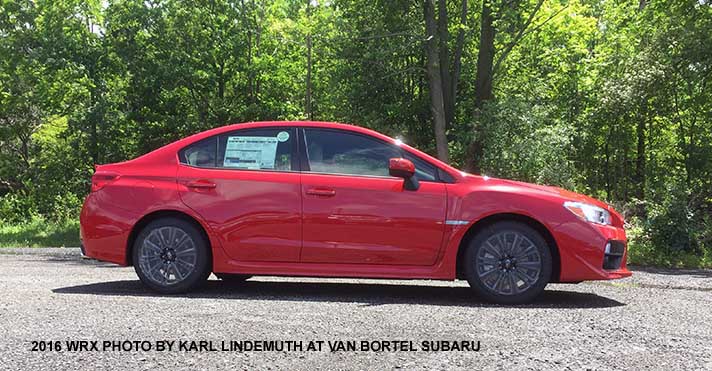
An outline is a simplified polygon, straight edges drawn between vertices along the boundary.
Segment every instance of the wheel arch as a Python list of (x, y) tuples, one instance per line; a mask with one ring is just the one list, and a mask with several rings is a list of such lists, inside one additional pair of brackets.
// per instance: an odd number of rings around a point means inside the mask
[(479, 220), (471, 225), (461, 240), (458, 249), (456, 263), (456, 277), (462, 279), (464, 278), (462, 263), (464, 254), (468, 244), (475, 235), (485, 228), (498, 222), (507, 221), (513, 221), (522, 223), (536, 230), (546, 241), (552, 256), (552, 269), (550, 282), (558, 282), (561, 270), (561, 260), (558, 246), (552, 234), (546, 226), (534, 218), (525, 215), (513, 213), (500, 213), (487, 216)]
[(154, 211), (145, 215), (134, 224), (127, 240), (126, 251), (126, 258), (127, 266), (133, 266), (133, 250), (135, 241), (140, 232), (150, 223), (153, 221), (164, 218), (175, 218), (183, 220), (194, 225), (201, 234), (207, 244), (211, 269), (212, 271), (212, 246), (211, 241), (205, 229), (201, 223), (189, 214), (176, 210), (169, 209)]

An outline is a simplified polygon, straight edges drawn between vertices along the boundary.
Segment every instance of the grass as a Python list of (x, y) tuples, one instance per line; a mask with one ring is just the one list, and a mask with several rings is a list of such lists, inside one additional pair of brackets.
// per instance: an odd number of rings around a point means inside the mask
[(80, 245), (79, 234), (79, 222), (76, 218), (58, 222), (51, 222), (38, 217), (27, 222), (15, 224), (8, 224), (0, 222), (0, 247), (77, 247)]

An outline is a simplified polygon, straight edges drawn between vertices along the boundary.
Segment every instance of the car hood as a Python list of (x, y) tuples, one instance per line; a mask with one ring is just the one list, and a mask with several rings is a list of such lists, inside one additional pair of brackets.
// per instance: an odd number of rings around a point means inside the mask
[(502, 187), (507, 188), (509, 192), (524, 193), (539, 193), (555, 195), (567, 201), (574, 201), (586, 203), (600, 207), (610, 211), (614, 211), (611, 206), (595, 198), (567, 190), (559, 187), (540, 185), (529, 183), (505, 179), (494, 178), (486, 176), (478, 176), (469, 174), (464, 178), (469, 182), (476, 182), (481, 184), (485, 184), (489, 187), (501, 188)]

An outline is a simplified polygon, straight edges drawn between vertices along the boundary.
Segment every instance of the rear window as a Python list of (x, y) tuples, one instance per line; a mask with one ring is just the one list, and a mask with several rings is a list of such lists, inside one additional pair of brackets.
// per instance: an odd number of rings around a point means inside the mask
[(179, 154), (181, 162), (195, 167), (250, 170), (289, 171), (296, 169), (293, 164), (294, 156), (294, 141), (293, 128), (268, 128), (266, 129), (255, 129), (241, 130), (215, 136), (205, 139), (181, 150)]
[(179, 153), (180, 162), (189, 165), (199, 167), (205, 167), (209, 168), (216, 167), (217, 147), (217, 137), (213, 136), (195, 143), (181, 150)]

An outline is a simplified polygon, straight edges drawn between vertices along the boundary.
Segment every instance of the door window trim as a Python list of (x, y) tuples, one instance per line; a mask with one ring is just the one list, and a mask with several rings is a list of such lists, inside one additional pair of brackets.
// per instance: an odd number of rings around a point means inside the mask
[[(184, 166), (199, 169), (234, 171), (254, 171), (274, 173), (301, 173), (301, 168), (299, 146), (299, 136), (295, 134), (298, 128), (294, 126), (270, 126), (266, 127), (257, 127), (240, 129), (222, 132), (199, 140), (184, 146), (176, 152), (179, 166)], [(291, 170), (265, 169), (245, 169), (228, 167), (208, 166), (202, 166), (192, 165), (181, 160), (181, 153), (186, 149), (201, 142), (213, 139), (215, 140), (215, 162), (216, 166), (219, 156), (219, 137), (225, 135), (230, 135), (234, 133), (243, 133), (251, 131), (258, 131), (261, 130), (289, 131), (291, 136), (297, 138), (296, 143), (292, 145), (291, 152)]]
[(453, 183), (441, 178), (441, 172), (446, 172), (439, 167), (435, 165), (423, 158), (392, 143), (389, 143), (379, 138), (367, 134), (341, 129), (324, 127), (308, 126), (301, 126), (297, 128), (299, 152), (299, 161), (300, 169), (301, 173), (341, 176), (354, 177), (385, 179), (398, 179), (400, 178), (389, 176), (370, 175), (320, 172), (311, 171), (306, 150), (307, 145), (306, 140), (305, 129), (313, 129), (343, 133), (360, 136), (383, 144), (387, 146), (395, 147), (402, 157), (407, 154), (416, 158), (435, 168), (435, 180), (430, 180), (418, 179), (419, 182), (438, 183)]

